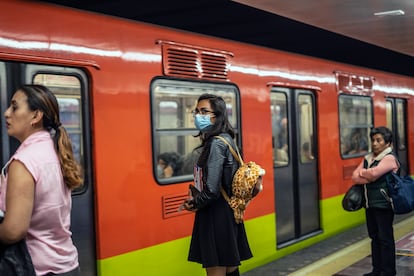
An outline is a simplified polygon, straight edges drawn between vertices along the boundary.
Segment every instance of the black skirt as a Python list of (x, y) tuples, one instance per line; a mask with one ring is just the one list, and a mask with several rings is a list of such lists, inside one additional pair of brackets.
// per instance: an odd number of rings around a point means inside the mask
[(196, 212), (192, 236), (189, 253), (188, 260), (194, 262), (200, 263), (204, 268), (208, 267), (223, 266), (228, 267), (235, 266), (239, 266), (241, 261), (251, 258), (252, 254), (248, 242), (243, 222), (236, 225), (232, 209), (221, 195), (217, 200), (206, 206)]

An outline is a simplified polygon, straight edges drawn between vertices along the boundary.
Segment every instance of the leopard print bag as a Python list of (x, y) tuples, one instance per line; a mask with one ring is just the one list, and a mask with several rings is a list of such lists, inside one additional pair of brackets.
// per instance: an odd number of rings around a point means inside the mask
[(235, 159), (239, 162), (240, 166), (237, 170), (233, 177), (232, 184), (232, 192), (233, 194), (230, 198), (221, 186), (221, 193), (228, 203), (233, 210), (236, 223), (241, 223), (243, 220), (245, 210), (247, 206), (250, 202), (252, 198), (258, 194), (263, 188), (262, 183), (262, 177), (265, 173), (265, 170), (261, 168), (261, 166), (252, 161), (245, 163), (242, 158), (236, 145), (236, 151), (222, 136), (215, 136), (224, 142), (229, 148), (231, 152)]

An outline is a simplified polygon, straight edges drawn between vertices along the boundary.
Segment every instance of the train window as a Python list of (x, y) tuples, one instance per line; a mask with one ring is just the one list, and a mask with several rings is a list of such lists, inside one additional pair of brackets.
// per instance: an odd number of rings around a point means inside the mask
[(9, 137), (5, 128), (6, 124), (5, 118), (3, 112), (3, 111), (7, 109), (8, 105), (7, 107), (8, 102), (4, 99), (8, 98), (7, 94), (6, 83), (6, 67), (4, 62), (0, 62), (0, 111), (1, 109), (0, 116), (1, 114), (0, 121), (0, 161), (3, 167), (4, 163), (5, 164), (9, 157)]
[(387, 100), (386, 103), (386, 127), (390, 129), (391, 130), (393, 130), (393, 105), (391, 101)]
[[(395, 144), (397, 148), (396, 150), (406, 150), (406, 143), (405, 139), (406, 135), (405, 128), (406, 122), (404, 101), (400, 99), (394, 99), (394, 101), (387, 100), (386, 105), (386, 114), (387, 122), (386, 126), (390, 129), (396, 134), (395, 138)], [(395, 114), (396, 118), (395, 123), (393, 118), (394, 114), (393, 106), (395, 106)], [(396, 129), (394, 131), (394, 127), (393, 123), (397, 124), (395, 125)], [(392, 104), (395, 102), (395, 105)]]
[(396, 102), (396, 111), (398, 120), (397, 121), (397, 140), (398, 150), (405, 150), (406, 148), (406, 143), (405, 139), (406, 135), (405, 130), (405, 121), (406, 115), (404, 103), (402, 100), (400, 100)]
[(372, 104), (371, 97), (346, 95), (339, 95), (339, 113), (340, 131), (341, 153), (343, 158), (349, 158), (363, 155), (369, 151), (370, 147), (369, 130), (373, 127)]
[(286, 166), (289, 161), (289, 150), (288, 152), (289, 144), (288, 133), (287, 100), (287, 95), (288, 89), (278, 88), (278, 90), (271, 94), (271, 102), (272, 128), (273, 157), (275, 167)]
[(229, 119), (237, 134), (238, 129), (237, 89), (234, 85), (212, 84), (184, 81), (160, 79), (153, 80), (151, 88), (151, 99), (152, 119), (154, 174), (159, 184), (168, 184), (182, 182), (192, 179), (194, 161), (198, 158), (198, 152), (193, 150), (199, 145), (199, 138), (193, 136), (199, 134), (194, 125), (194, 120), (191, 111), (195, 108), (198, 97), (204, 93), (210, 93), (221, 96), (226, 102)]
[(34, 77), (33, 83), (47, 86), (55, 95), (58, 101), (60, 112), (60, 119), (62, 124), (65, 128), (71, 140), (74, 156), (79, 163), (84, 167), (83, 160), (84, 162), (83, 153), (83, 143), (81, 135), (82, 131), (81, 94), (81, 82), (77, 77), (64, 75), (46, 74), (36, 74)]
[(311, 162), (314, 158), (313, 130), (313, 124), (314, 126), (313, 118), (314, 118), (313, 114), (314, 112), (313, 107), (313, 103), (311, 95), (300, 94), (298, 97), (297, 108), (298, 112), (299, 126), (298, 125), (299, 134), (299, 138), (301, 147), (300, 156), (301, 163), (307, 163)]

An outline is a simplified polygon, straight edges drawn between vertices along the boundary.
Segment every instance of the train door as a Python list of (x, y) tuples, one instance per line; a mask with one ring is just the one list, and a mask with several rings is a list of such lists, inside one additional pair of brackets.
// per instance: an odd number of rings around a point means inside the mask
[(89, 107), (87, 88), (87, 78), (83, 71), (73, 68), (27, 64), (21, 66), (20, 71), (23, 78), (21, 82), (46, 85), (55, 95), (58, 101), (60, 109), (60, 118), (71, 139), (72, 144), (75, 157), (82, 166), (84, 174), (84, 183), (83, 187), (72, 192), (72, 214), (71, 229), (74, 242), (78, 250), (80, 266), (82, 271), (82, 275), (96, 275), (96, 259), (95, 242), (93, 189), (91, 177), (92, 173), (90, 152), (91, 154)]
[(271, 103), (273, 143), (274, 178), (275, 191), (277, 246), (283, 247), (320, 232), (319, 189), (317, 172), (316, 137), (314, 94), (309, 90), (285, 88), (278, 87), (271, 90)]
[(401, 163), (402, 174), (407, 174), (408, 162), (408, 151), (406, 141), (407, 141), (406, 130), (407, 123), (406, 120), (406, 99), (388, 98), (386, 102), (386, 109), (387, 127), (392, 130), (393, 134), (393, 147), (394, 151), (397, 155)]

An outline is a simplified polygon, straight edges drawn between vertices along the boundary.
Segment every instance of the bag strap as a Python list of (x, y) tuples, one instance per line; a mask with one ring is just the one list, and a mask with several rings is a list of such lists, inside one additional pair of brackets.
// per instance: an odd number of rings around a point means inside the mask
[[(396, 160), (397, 163), (399, 168), (398, 169), (396, 173), (399, 176), (401, 176), (401, 171), (405, 171), (405, 169), (403, 168), (401, 163), (399, 159), (396, 154), (397, 153), (391, 152), (389, 154), (393, 155)], [(402, 175), (407, 175), (406, 173)]]
[[(242, 165), (244, 164), (244, 163), (238, 150), (237, 145), (236, 146), (236, 150), (234, 150), (230, 143), (224, 138), (220, 136), (214, 136), (217, 138), (221, 140), (228, 146), (230, 151), (236, 160)], [(222, 185), (220, 188), (221, 193), (230, 206), (231, 206), (230, 201), (231, 201), (229, 197), (223, 187)]]
[(220, 139), (221, 140), (228, 146), (230, 151), (236, 160), (242, 165), (244, 165), (243, 159), (242, 158), (236, 145), (235, 144), (236, 150), (234, 150), (230, 143), (224, 138), (220, 136), (215, 136), (215, 137)]

